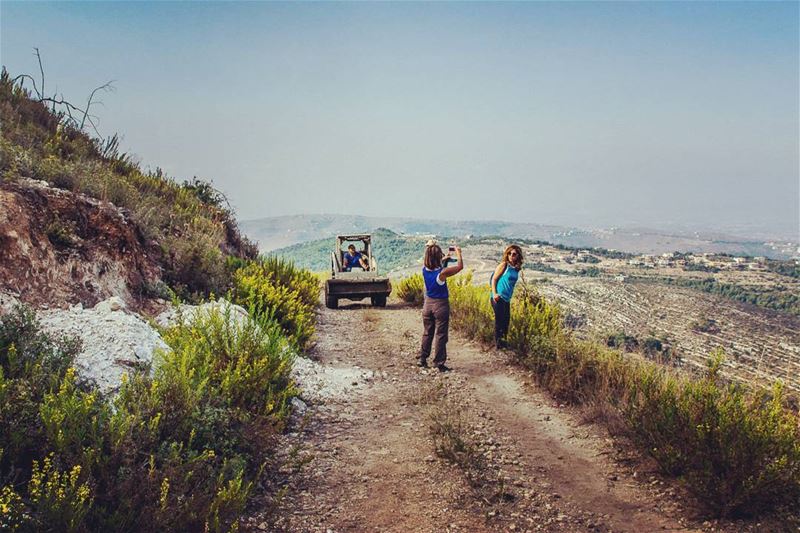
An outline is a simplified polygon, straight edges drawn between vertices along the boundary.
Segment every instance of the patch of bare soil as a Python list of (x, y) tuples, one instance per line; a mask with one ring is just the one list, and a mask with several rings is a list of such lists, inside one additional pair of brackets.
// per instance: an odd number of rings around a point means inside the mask
[(17, 182), (0, 180), (0, 294), (5, 293), (33, 306), (64, 306), (79, 303), (90, 307), (111, 296), (118, 296), (135, 309), (143, 307), (149, 288), (159, 280), (161, 273), (159, 262), (161, 251), (155, 243), (148, 242), (126, 212), (107, 202), (102, 202), (84, 195), (52, 187), (43, 182), (25, 179)]
[(372, 372), (369, 382), (354, 381), (350, 392), (311, 405), (286, 442), (287, 484), (276, 513), (254, 512), (245, 527), (251, 531), (323, 532), (390, 531), (398, 532), (499, 531), (756, 531), (761, 524), (704, 522), (687, 508), (685, 496), (658, 476), (635, 453), (625, 452), (602, 430), (584, 422), (580, 414), (558, 404), (531, 385), (525, 371), (509, 363), (501, 352), (487, 351), (453, 333), (448, 346), (450, 374), (414, 367), (422, 327), (419, 310), (393, 304), (382, 310), (354, 305), (320, 312), (317, 345), (311, 356), (332, 369), (362, 368)]

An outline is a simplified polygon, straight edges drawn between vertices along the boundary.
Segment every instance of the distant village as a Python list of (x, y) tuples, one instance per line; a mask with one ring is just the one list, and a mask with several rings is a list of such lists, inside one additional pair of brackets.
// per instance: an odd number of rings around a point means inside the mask
[[(566, 249), (546, 250), (546, 246), (538, 245), (532, 245), (529, 252), (535, 260), (544, 263), (556, 263), (561, 262), (569, 264), (582, 263), (598, 263), (605, 259), (611, 259), (618, 264), (622, 262), (631, 267), (648, 269), (665, 268), (681, 268), (688, 271), (705, 271), (709, 272), (730, 271), (767, 271), (769, 259), (763, 256), (755, 257), (746, 257), (708, 252), (703, 253), (681, 252), (671, 252), (659, 254), (627, 254), (611, 250), (583, 250), (579, 249), (571, 250)], [(792, 260), (795, 264), (800, 265), (800, 257)]]

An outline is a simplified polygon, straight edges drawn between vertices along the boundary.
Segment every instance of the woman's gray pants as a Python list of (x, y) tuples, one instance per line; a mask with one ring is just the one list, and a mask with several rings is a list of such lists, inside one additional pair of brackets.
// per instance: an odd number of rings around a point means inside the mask
[(445, 363), (447, 357), (446, 346), (448, 339), (449, 318), (450, 310), (448, 299), (435, 299), (426, 297), (423, 306), (422, 313), (424, 330), (422, 338), (420, 356), (420, 361), (425, 362), (430, 355), (433, 342), (435, 338), (435, 356), (433, 361), (435, 365), (440, 365)]

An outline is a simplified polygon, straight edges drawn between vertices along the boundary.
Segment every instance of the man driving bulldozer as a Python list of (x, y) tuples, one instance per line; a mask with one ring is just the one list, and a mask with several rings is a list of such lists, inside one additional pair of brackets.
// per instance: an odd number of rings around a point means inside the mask
[(357, 251), (354, 245), (350, 244), (348, 247), (348, 251), (343, 255), (344, 262), (343, 266), (346, 271), (350, 271), (354, 267), (359, 267), (366, 271), (369, 270), (368, 262), (362, 253)]

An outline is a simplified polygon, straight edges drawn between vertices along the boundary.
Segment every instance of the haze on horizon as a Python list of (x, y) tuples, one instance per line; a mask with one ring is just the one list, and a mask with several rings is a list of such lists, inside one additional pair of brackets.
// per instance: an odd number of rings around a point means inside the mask
[(147, 167), (160, 167), (178, 179), (207, 178), (227, 194), (241, 219), (308, 213), (347, 213), (378, 216), (514, 221), (583, 226), (667, 225), (765, 232), (797, 238), (800, 225), (800, 21), (797, 2), (483, 3), (24, 3), (0, 2), (0, 58), (12, 75), (38, 72), (33, 46), (42, 50), (48, 86), (74, 101), (83, 100), (93, 88), (113, 78), (118, 91), (103, 97), (104, 107), (98, 109), (102, 134), (121, 133), (125, 147)]

